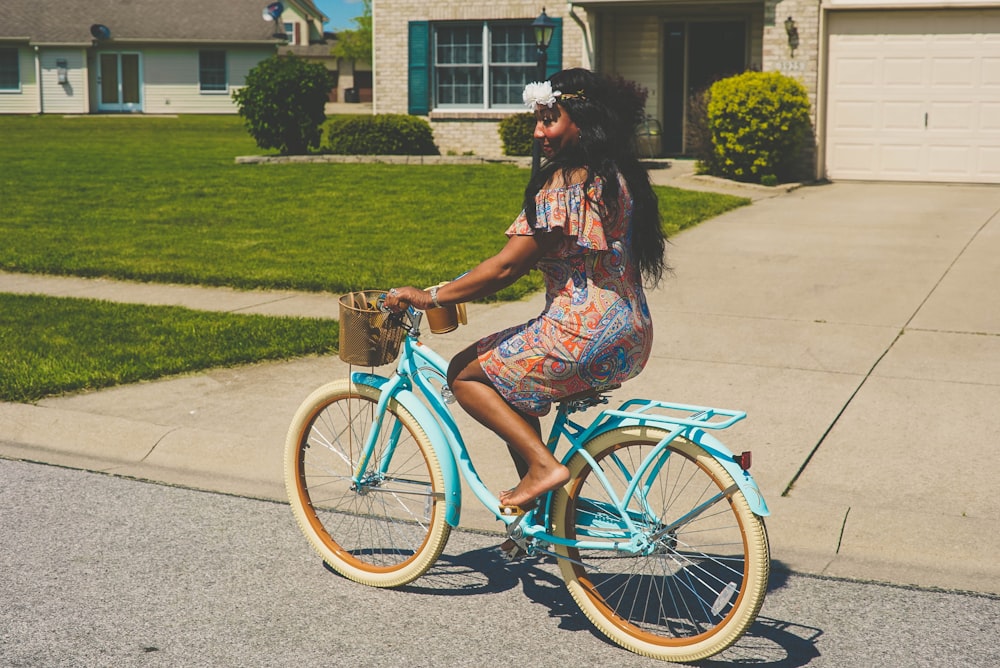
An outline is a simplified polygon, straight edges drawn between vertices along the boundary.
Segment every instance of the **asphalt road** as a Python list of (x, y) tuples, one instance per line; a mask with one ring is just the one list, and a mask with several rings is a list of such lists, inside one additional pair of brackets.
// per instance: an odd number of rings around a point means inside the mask
[[(493, 552), (497, 536), (455, 531), (438, 565), (414, 584), (397, 590), (379, 590), (356, 585), (326, 570), (302, 538), (286, 505), (25, 462), (0, 460), (0, 666), (477, 666), (654, 666), (663, 664), (622, 651), (595, 632), (564, 589), (553, 563), (532, 561), (507, 566)], [(992, 668), (1000, 665), (1000, 597), (817, 578), (777, 572), (758, 621), (738, 645), (701, 666), (907, 666)]]

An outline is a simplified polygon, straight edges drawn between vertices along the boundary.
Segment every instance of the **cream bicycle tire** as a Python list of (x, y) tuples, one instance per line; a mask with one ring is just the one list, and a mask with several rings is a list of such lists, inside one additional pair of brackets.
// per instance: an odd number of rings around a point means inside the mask
[[(733, 645), (753, 623), (765, 597), (770, 567), (769, 547), (763, 519), (754, 514), (724, 467), (693, 443), (678, 437), (670, 444), (670, 457), (655, 473), (647, 500), (654, 513), (645, 512), (639, 502), (628, 505), (633, 520), (653, 533), (658, 526), (643, 525), (653, 516), (667, 520), (683, 516), (708, 498), (726, 492), (717, 503), (677, 529), (661, 537), (650, 555), (637, 555), (596, 550), (587, 551), (557, 546), (561, 570), (571, 595), (592, 623), (615, 643), (638, 654), (669, 661), (690, 662), (714, 655)], [(584, 455), (576, 454), (569, 463), (571, 481), (555, 494), (552, 516), (554, 536), (571, 539), (589, 530), (588, 540), (626, 541), (632, 536), (621, 520), (608, 511), (607, 498)], [(629, 467), (642, 460), (642, 456), (667, 435), (660, 429), (645, 427), (618, 428), (595, 438), (584, 446), (621, 499)]]
[(396, 587), (413, 581), (429, 569), (443, 551), (451, 530), (445, 519), (444, 480), (438, 458), (423, 428), (405, 408), (392, 399), (387, 406), (379, 440), (359, 487), (351, 483), (364, 441), (372, 425), (381, 391), (343, 380), (330, 383), (316, 390), (301, 405), (291, 423), (285, 443), (284, 470), (286, 489), (293, 513), (310, 544), (330, 567), (353, 581), (377, 587)]

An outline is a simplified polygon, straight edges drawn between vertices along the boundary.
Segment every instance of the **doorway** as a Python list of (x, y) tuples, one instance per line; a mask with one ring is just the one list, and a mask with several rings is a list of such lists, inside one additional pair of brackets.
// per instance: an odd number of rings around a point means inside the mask
[(101, 52), (98, 58), (98, 110), (105, 112), (142, 112), (141, 85), (141, 70), (140, 53)]
[(668, 155), (683, 155), (687, 149), (685, 140), (686, 112), (690, 97), (719, 79), (745, 71), (747, 64), (747, 25), (745, 20), (722, 20), (718, 21), (668, 21), (665, 26), (664, 60), (663, 149)]

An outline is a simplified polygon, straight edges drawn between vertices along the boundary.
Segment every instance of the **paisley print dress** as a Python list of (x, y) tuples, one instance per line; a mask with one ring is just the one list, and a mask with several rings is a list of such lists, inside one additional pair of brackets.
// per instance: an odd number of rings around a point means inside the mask
[(620, 383), (639, 374), (651, 353), (652, 323), (638, 269), (629, 251), (633, 202), (623, 179), (619, 178), (619, 218), (605, 221), (596, 202), (602, 202), (603, 182), (597, 177), (585, 193), (583, 183), (541, 190), (535, 199), (537, 223), (533, 229), (523, 211), (505, 233), (510, 237), (558, 230), (563, 236), (560, 243), (537, 263), (536, 268), (543, 273), (547, 295), (543, 312), (529, 322), (492, 334), (477, 342), (477, 352), (481, 366), (501, 395), (514, 407), (530, 415), (545, 415), (554, 400), (582, 391)]

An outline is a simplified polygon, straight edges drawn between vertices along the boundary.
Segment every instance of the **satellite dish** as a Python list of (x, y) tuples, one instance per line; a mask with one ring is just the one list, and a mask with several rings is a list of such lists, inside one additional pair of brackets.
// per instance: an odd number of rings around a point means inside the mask
[(106, 26), (102, 24), (94, 24), (90, 26), (90, 32), (93, 37), (98, 40), (106, 40), (111, 38), (111, 30)]
[(278, 21), (280, 18), (284, 10), (284, 6), (282, 2), (273, 2), (265, 7), (262, 14), (262, 18), (267, 21)]

